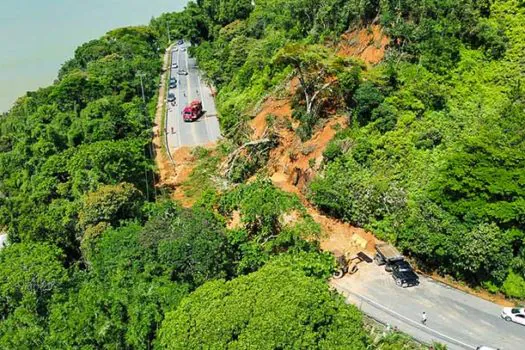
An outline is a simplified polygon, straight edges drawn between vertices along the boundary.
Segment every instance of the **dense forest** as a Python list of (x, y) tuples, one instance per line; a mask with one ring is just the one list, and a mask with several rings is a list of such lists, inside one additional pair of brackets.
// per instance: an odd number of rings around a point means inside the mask
[[(300, 124), (295, 131), (304, 141), (331, 115), (325, 112), (328, 103), (349, 118), (349, 126), (339, 131), (325, 151), (322, 170), (308, 186), (308, 199), (327, 214), (365, 228), (392, 242), (424, 267), (515, 298), (525, 298), (525, 135), (525, 88), (522, 83), (525, 68), (525, 8), (520, 1), (370, 0), (259, 0), (199, 0), (189, 3), (183, 12), (163, 14), (146, 26), (121, 28), (80, 46), (60, 70), (53, 85), (21, 96), (8, 113), (0, 116), (0, 226), (9, 236), (9, 246), (0, 251), (0, 349), (76, 349), (227, 348), (418, 349), (400, 333), (374, 337), (358, 309), (330, 290), (326, 282), (335, 266), (331, 254), (321, 252), (316, 238), (320, 230), (297, 196), (279, 190), (261, 174), (253, 182), (241, 183), (265, 163), (263, 158), (236, 169), (235, 185), (219, 189), (203, 179), (200, 198), (192, 208), (184, 208), (155, 185), (151, 132), (164, 51), (169, 37), (190, 40), (200, 67), (218, 90), (217, 99), (223, 131), (234, 145), (246, 141), (244, 129), (254, 106), (283, 83), (296, 75), (301, 83), (293, 99), (293, 115)], [(334, 55), (333, 47), (346, 30), (379, 24), (390, 39), (386, 58), (375, 67)], [(210, 166), (210, 153), (197, 149), (194, 156)], [(226, 223), (237, 212), (241, 217), (240, 227), (230, 229)], [(298, 220), (284, 224), (282, 216), (293, 213)], [(231, 147), (223, 146), (215, 157), (226, 156)]]

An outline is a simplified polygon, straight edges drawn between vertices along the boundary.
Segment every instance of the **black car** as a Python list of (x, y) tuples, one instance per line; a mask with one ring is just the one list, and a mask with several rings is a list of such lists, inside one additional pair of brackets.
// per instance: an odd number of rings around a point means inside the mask
[(181, 45), (185, 42), (181, 39), (179, 39), (177, 42), (178, 45)]
[(167, 100), (169, 101), (167, 102), (172, 102), (176, 100), (176, 98), (174, 94), (173, 93), (169, 93), (168, 96)]
[(415, 286), (419, 284), (419, 278), (412, 268), (410, 264), (403, 260), (393, 262), (390, 266), (389, 266), (392, 272), (392, 277), (394, 278), (396, 285), (402, 287), (406, 287)]
[(169, 85), (170, 88), (176, 88), (177, 86), (177, 82), (175, 78), (170, 78)]

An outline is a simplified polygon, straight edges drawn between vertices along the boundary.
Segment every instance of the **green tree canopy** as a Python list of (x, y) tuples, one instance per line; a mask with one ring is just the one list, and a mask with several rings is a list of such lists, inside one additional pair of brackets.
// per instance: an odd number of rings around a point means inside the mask
[(238, 348), (255, 347), (259, 349), (299, 349), (365, 349), (369, 341), (363, 327), (361, 317), (356, 308), (345, 304), (343, 299), (331, 293), (325, 283), (307, 276), (301, 271), (289, 266), (276, 266), (269, 264), (260, 270), (247, 276), (243, 276), (229, 282), (220, 281), (208, 282), (182, 301), (178, 309), (167, 314), (159, 333), (159, 347), (167, 349), (195, 349), (204, 347), (215, 348)]
[(208, 280), (227, 277), (230, 273), (231, 267), (230, 248), (226, 238), (224, 223), (220, 222), (214, 214), (204, 209), (197, 208), (191, 209), (168, 208), (165, 212), (152, 218), (144, 227), (140, 236), (141, 243), (153, 254), (155, 260), (164, 270), (168, 271), (173, 280), (188, 283), (195, 287)]
[(116, 227), (120, 221), (139, 217), (139, 209), (141, 205), (140, 199), (142, 198), (142, 194), (131, 184), (126, 182), (115, 185), (106, 185), (102, 186), (95, 191), (87, 194), (83, 199), (79, 213), (79, 225), (84, 231), (87, 227), (95, 225), (101, 222), (107, 222)]
[(45, 334), (46, 320), (49, 310), (50, 301), (54, 295), (66, 289), (69, 278), (68, 273), (64, 265), (65, 256), (61, 250), (54, 246), (36, 243), (14, 243), (0, 251), (0, 347), (8, 349), (15, 348), (40, 348)]

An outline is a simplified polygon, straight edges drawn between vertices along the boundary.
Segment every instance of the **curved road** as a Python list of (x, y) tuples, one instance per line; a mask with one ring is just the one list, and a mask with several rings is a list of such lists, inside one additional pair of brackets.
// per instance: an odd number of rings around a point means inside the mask
[[(346, 297), (348, 302), (355, 304), (364, 312), (376, 319), (396, 327), (415, 338), (428, 343), (435, 341), (445, 344), (449, 350), (474, 349), (478, 346), (484, 345), (505, 350), (525, 349), (525, 326), (505, 321), (500, 318), (502, 307), (498, 305), (434, 281), (420, 275), (420, 285), (416, 287), (402, 288), (396, 286), (390, 274), (385, 272), (384, 268), (373, 264), (361, 263), (358, 272), (354, 275), (348, 275), (339, 280), (333, 280), (332, 285)], [(426, 326), (420, 324), (420, 318), (423, 311), (427, 312), (428, 318)]]
[[(171, 53), (171, 63), (177, 63), (180, 68), (170, 68), (170, 78), (173, 77), (177, 79), (177, 88), (167, 90), (170, 93), (174, 93), (176, 97), (175, 106), (167, 102), (166, 132), (167, 136), (167, 145), (171, 151), (182, 146), (191, 146), (205, 145), (216, 141), (221, 137), (217, 113), (211, 89), (203, 82), (194, 58), (189, 57), (187, 50), (189, 44), (181, 44), (183, 45), (174, 46)], [(182, 111), (191, 101), (197, 99), (202, 101), (204, 113), (197, 121), (191, 122), (184, 122), (182, 118)], [(184, 70), (189, 73), (186, 75), (179, 74), (179, 70)]]

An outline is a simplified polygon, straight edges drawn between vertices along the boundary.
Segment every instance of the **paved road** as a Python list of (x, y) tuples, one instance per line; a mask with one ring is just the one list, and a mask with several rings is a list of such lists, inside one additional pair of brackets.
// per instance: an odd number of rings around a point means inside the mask
[[(525, 326), (507, 322), (500, 318), (501, 307), (500, 306), (423, 277), (419, 286), (410, 288), (400, 288), (395, 285), (391, 275), (384, 271), (382, 267), (372, 264), (361, 263), (357, 274), (332, 281), (333, 286), (346, 296), (349, 302), (354, 303), (366, 313), (375, 318), (393, 326), (397, 326), (400, 330), (428, 343), (434, 340), (446, 344), (450, 350), (461, 349), (473, 349), (477, 346), (482, 345), (490, 346), (504, 350), (525, 349)], [(427, 312), (428, 318), (427, 327), (420, 324), (420, 316), (423, 311)]]
[[(170, 77), (175, 77), (178, 82), (177, 88), (168, 90), (176, 95), (176, 103), (175, 107), (168, 103), (168, 112), (166, 122), (167, 141), (168, 147), (172, 150), (182, 146), (190, 146), (205, 145), (216, 141), (221, 137), (217, 113), (211, 89), (202, 81), (200, 73), (196, 65), (196, 60), (188, 55), (187, 49), (188, 45), (184, 44), (176, 47), (172, 50), (172, 63), (177, 62), (180, 68), (170, 68)], [(204, 113), (196, 122), (184, 122), (182, 118), (182, 109), (195, 99), (202, 100)], [(178, 74), (179, 69), (183, 69), (189, 73), (188, 75), (182, 75)]]

